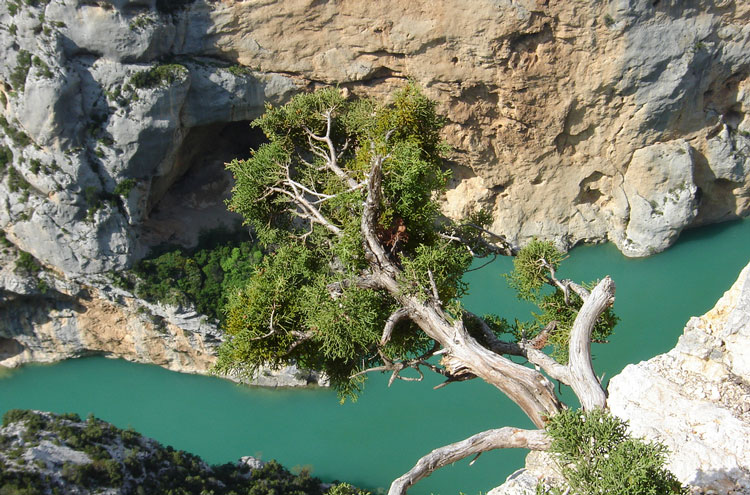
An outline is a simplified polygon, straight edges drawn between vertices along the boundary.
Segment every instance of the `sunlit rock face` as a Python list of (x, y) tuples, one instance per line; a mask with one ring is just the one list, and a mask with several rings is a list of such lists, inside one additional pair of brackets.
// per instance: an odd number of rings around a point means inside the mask
[(633, 434), (662, 442), (670, 448), (669, 467), (682, 481), (709, 493), (750, 494), (750, 264), (734, 284), (707, 314), (690, 319), (674, 350), (645, 362), (628, 366), (610, 381), (608, 404), (613, 413), (628, 420)]
[[(476, 1), (469, 10), (462, 2), (206, 2), (52, 1), (0, 8), (0, 47), (4, 126), (3, 144), (13, 152), (12, 167), (30, 187), (25, 190), (2, 183), (0, 223), (14, 243), (67, 274), (95, 273), (126, 266), (145, 252), (140, 234), (151, 211), (185, 173), (227, 156), (205, 156), (219, 144), (194, 129), (220, 133), (221, 125), (252, 120), (262, 112), (264, 103), (282, 103), (294, 92), (323, 84), (336, 84), (351, 91), (385, 97), (410, 77), (436, 99), (447, 120), (445, 138), (454, 148), (454, 178), (445, 200), (445, 212), (455, 218), (481, 207), (494, 212), (494, 229), (520, 244), (534, 236), (555, 239), (564, 248), (582, 241), (613, 241), (630, 257), (663, 251), (687, 227), (747, 214), (750, 131), (750, 6), (744, 1), (630, 1), (603, 3)], [(138, 74), (158, 66), (173, 67), (150, 81), (138, 80)], [(682, 189), (673, 202), (666, 198), (677, 179)], [(115, 191), (118, 184), (130, 178), (135, 185)], [(257, 146), (257, 136), (243, 144)], [(29, 138), (13, 140), (19, 131)], [(645, 196), (635, 184), (646, 185)]]

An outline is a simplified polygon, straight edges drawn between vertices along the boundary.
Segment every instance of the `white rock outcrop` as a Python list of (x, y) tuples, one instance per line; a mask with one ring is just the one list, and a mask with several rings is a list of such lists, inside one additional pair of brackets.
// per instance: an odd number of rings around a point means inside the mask
[(622, 210), (628, 211), (626, 228), (623, 236), (618, 238), (617, 245), (625, 255), (640, 256), (662, 251), (674, 242), (683, 228), (689, 225), (697, 214), (698, 209), (697, 188), (694, 182), (694, 151), (686, 141), (679, 140), (671, 142), (655, 144), (635, 151), (623, 180), (621, 197), (628, 204), (620, 206)]
[[(628, 421), (630, 430), (634, 436), (665, 444), (670, 450), (667, 467), (696, 495), (750, 495), (750, 263), (741, 273), (738, 279), (710, 311), (700, 317), (691, 318), (674, 349), (644, 362), (629, 365), (609, 382), (607, 403), (613, 414)], [(539, 480), (544, 479), (559, 483), (560, 479), (546, 453), (532, 453), (527, 456), (526, 466), (509, 476), (504, 484), (490, 491), (488, 495), (534, 495)]]
[(633, 434), (662, 442), (670, 448), (669, 467), (679, 479), (704, 493), (737, 494), (750, 494), (750, 264), (733, 286), (707, 314), (690, 319), (676, 347), (667, 353), (636, 365), (630, 365), (610, 381), (608, 404), (613, 413), (628, 420)]

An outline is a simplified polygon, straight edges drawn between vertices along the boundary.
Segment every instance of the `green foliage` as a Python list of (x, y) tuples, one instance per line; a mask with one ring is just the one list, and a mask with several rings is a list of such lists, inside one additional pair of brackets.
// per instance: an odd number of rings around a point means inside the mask
[[(137, 278), (134, 285), (135, 293), (141, 298), (173, 304), (193, 303), (199, 312), (213, 318), (220, 318), (224, 307), (236, 288), (244, 283), (251, 276), (262, 257), (260, 250), (250, 241), (235, 241), (222, 239), (221, 234), (217, 232), (213, 236), (220, 242), (200, 249), (193, 253), (186, 253), (181, 250), (172, 250), (155, 257), (142, 260), (131, 271)], [(120, 276), (120, 285), (130, 285), (130, 280)]]
[(129, 179), (124, 179), (119, 182), (118, 183), (113, 192), (115, 194), (124, 197), (122, 198), (127, 198), (133, 188), (136, 184), (135, 180), (131, 178), (127, 178)]
[(31, 275), (35, 275), (42, 270), (41, 266), (35, 258), (29, 253), (25, 251), (19, 251), (19, 255), (16, 261), (16, 270), (19, 271), (19, 270)]
[[(3, 425), (20, 422), (25, 425), (24, 442), (30, 449), (43, 438), (88, 455), (92, 462), (83, 464), (65, 463), (59, 471), (62, 482), (30, 470), (24, 465), (23, 448), (8, 452), (9, 463), (4, 464), (0, 460), (0, 494), (32, 494), (47, 493), (47, 488), (53, 493), (99, 493), (107, 489), (125, 494), (148, 494), (192, 495), (199, 494), (228, 495), (323, 495), (320, 480), (311, 476), (308, 471), (303, 470), (298, 474), (293, 474), (273, 460), (250, 472), (248, 468), (230, 464), (211, 467), (195, 455), (163, 446), (131, 430), (121, 430), (90, 416), (84, 423), (77, 415), (52, 415), (32, 411), (10, 410), (3, 416)], [(368, 495), (351, 486), (345, 485), (331, 488), (333, 495)], [(122, 445), (123, 453), (111, 456), (111, 446)], [(0, 441), (6, 441), (5, 437), (0, 436)]]
[(155, 24), (155, 19), (151, 16), (147, 14), (139, 14), (129, 22), (129, 29), (132, 31), (142, 30), (151, 25)]
[(5, 146), (0, 146), (0, 174), (4, 173), (8, 165), (12, 165), (14, 157), (11, 149)]
[(155, 66), (147, 70), (138, 72), (131, 77), (130, 83), (134, 88), (145, 89), (154, 88), (160, 86), (166, 86), (170, 85), (176, 81), (185, 78), (188, 72), (186, 68), (179, 64), (167, 64)]
[(42, 165), (40, 160), (36, 159), (31, 159), (29, 168), (30, 172), (36, 175), (40, 170)]
[[(449, 174), (441, 168), (448, 149), (439, 136), (444, 120), (436, 114), (435, 105), (412, 83), (394, 94), (391, 104), (382, 104), (370, 99), (346, 99), (336, 87), (297, 95), (286, 105), (268, 110), (252, 124), (262, 129), (269, 142), (256, 149), (248, 160), (235, 160), (227, 165), (237, 181), (228, 208), (243, 215), (245, 222), (253, 228), (264, 248), (273, 253), (247, 283), (233, 294), (226, 308), (225, 330), (228, 337), (220, 352), (217, 372), (252, 372), (262, 365), (279, 366), (294, 359), (301, 366), (324, 370), (343, 397), (357, 392), (363, 379), (352, 377), (364, 367), (377, 366), (382, 360), (377, 348), (385, 321), (397, 307), (395, 300), (385, 293), (348, 286), (345, 281), (355, 278), (368, 266), (362, 245), (361, 218), (366, 191), (362, 186), (352, 187), (351, 181), (364, 184), (375, 154), (388, 156), (383, 163), (383, 196), (376, 234), (405, 272), (400, 283), (404, 291), (423, 298), (432, 297), (430, 274), (447, 309), (466, 290), (460, 278), (472, 260), (466, 249), (443, 241), (436, 232), (439, 209), (436, 199), (444, 190)], [(328, 195), (317, 203), (322, 216), (343, 233), (336, 236), (324, 226), (299, 217), (289, 196), (278, 192), (278, 185), (289, 178), (308, 190)], [(427, 350), (432, 343), (414, 324), (397, 324), (390, 342), (380, 351), (391, 359), (407, 359)], [(328, 116), (332, 120), (329, 136), (337, 151), (337, 164), (350, 180), (343, 180), (320, 156), (328, 146), (307, 136), (308, 130), (321, 137), (326, 134)], [(338, 287), (335, 298), (331, 296), (332, 287)]]
[(48, 65), (41, 59), (37, 56), (34, 56), (32, 60), (33, 65), (39, 69), (41, 75), (46, 78), (53, 78), (53, 73)]
[(461, 276), (470, 265), (473, 259), (471, 255), (464, 246), (444, 241), (438, 241), (433, 245), (418, 245), (412, 258), (403, 258), (403, 274), (402, 287), (406, 292), (425, 297), (432, 294), (432, 283), (434, 283), (441, 300), (446, 301), (461, 297), (467, 292), (468, 286), (461, 280)]
[(97, 187), (93, 186), (88, 186), (84, 188), (84, 199), (87, 205), (87, 219), (89, 220), (93, 219), (94, 213), (103, 207), (103, 198), (101, 192)]
[(26, 78), (32, 63), (31, 54), (27, 51), (22, 49), (17, 53), (16, 66), (10, 74), (10, 82), (13, 89), (19, 92), (23, 91), (25, 86)]
[(230, 66), (226, 68), (227, 71), (234, 75), (238, 77), (245, 77), (251, 74), (252, 70), (245, 66), (236, 64)]
[(534, 302), (538, 298), (540, 290), (548, 283), (549, 271), (541, 261), (545, 261), (556, 271), (564, 258), (564, 254), (557, 250), (552, 243), (534, 239), (521, 250), (513, 260), (514, 270), (507, 277), (509, 285), (516, 290), (520, 299)]
[(13, 167), (8, 168), (8, 188), (10, 192), (17, 192), (22, 191), (26, 192), (30, 189), (30, 185), (26, 179)]
[[(627, 431), (627, 423), (600, 409), (588, 412), (567, 410), (551, 417), (546, 429), (553, 440), (551, 451), (557, 454), (558, 466), (575, 495), (597, 495), (601, 494), (624, 495), (682, 495), (688, 492), (665, 466), (667, 450), (662, 444), (646, 442), (630, 437)], [(544, 490), (539, 488), (542, 493), (559, 494), (561, 489)]]
[[(564, 364), (568, 362), (569, 349), (568, 348), (570, 332), (579, 310), (583, 303), (579, 296), (571, 292), (570, 297), (570, 303), (566, 304), (563, 292), (558, 289), (550, 294), (543, 295), (537, 302), (541, 312), (533, 314), (542, 328), (552, 321), (556, 321), (556, 330), (551, 333), (547, 342), (553, 346), (552, 356), (558, 361)], [(597, 343), (606, 343), (619, 319), (609, 307), (604, 311), (595, 324), (591, 336), (591, 341)], [(535, 330), (527, 329), (528, 334), (532, 337), (536, 335)]]
[(8, 122), (3, 116), (0, 116), (0, 127), (2, 128), (6, 135), (10, 137), (17, 146), (21, 147), (25, 147), (31, 143), (31, 139), (24, 132)]
[[(512, 324), (494, 315), (485, 316), (486, 321), (500, 333), (508, 332), (518, 340), (535, 338), (549, 324), (554, 322), (554, 330), (549, 333), (547, 344), (552, 345), (552, 356), (559, 362), (566, 364), (568, 359), (570, 333), (574, 322), (583, 303), (582, 299), (571, 290), (567, 303), (563, 291), (553, 284), (548, 266), (544, 266), (543, 260), (556, 271), (564, 258), (564, 254), (560, 252), (549, 242), (533, 240), (517, 254), (514, 260), (514, 270), (506, 276), (510, 286), (516, 290), (519, 298), (536, 304), (540, 311), (532, 314), (536, 319), (531, 322), (516, 321)], [(619, 319), (610, 307), (604, 311), (595, 324), (591, 338), (592, 342), (605, 343), (612, 332)], [(545, 285), (552, 286), (552, 292), (542, 290)], [(592, 289), (595, 284), (591, 284), (587, 289)]]

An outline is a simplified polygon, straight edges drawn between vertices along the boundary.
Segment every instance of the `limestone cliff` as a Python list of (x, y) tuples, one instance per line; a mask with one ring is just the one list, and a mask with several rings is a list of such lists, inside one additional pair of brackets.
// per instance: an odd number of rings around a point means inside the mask
[[(609, 382), (607, 404), (614, 414), (628, 421), (631, 433), (635, 436), (664, 443), (670, 450), (667, 467), (684, 483), (689, 485), (693, 494), (750, 495), (750, 264), (733, 285), (709, 312), (688, 322), (676, 347), (669, 352), (640, 363), (629, 365)], [(539, 479), (555, 475), (545, 454), (528, 455), (526, 468), (511, 475), (504, 485), (491, 491), (492, 495), (533, 495)]]
[(613, 413), (629, 420), (631, 431), (636, 435), (663, 442), (671, 449), (669, 467), (682, 481), (700, 489), (700, 493), (719, 493), (731, 495), (750, 494), (750, 264), (708, 314), (690, 319), (674, 350), (645, 362), (628, 366), (610, 381), (608, 404)]
[[(445, 214), (456, 218), (479, 206), (494, 212), (494, 229), (519, 244), (534, 236), (555, 239), (565, 249), (581, 241), (614, 241), (627, 255), (640, 256), (660, 251), (673, 243), (683, 228), (748, 214), (750, 159), (750, 4), (739, 0), (628, 0), (588, 2), (478, 0), (473, 2), (380, 1), (43, 0), (0, 2), (0, 226), (8, 240), (70, 283), (87, 285), (86, 278), (129, 266), (161, 242), (194, 245), (201, 230), (237, 222), (222, 204), (232, 185), (222, 162), (246, 154), (263, 139), (246, 125), (269, 103), (280, 103), (299, 90), (336, 83), (344, 90), (384, 97), (410, 77), (438, 102), (447, 122), (445, 137), (454, 147), (454, 177), (444, 203)], [(97, 299), (100, 289), (86, 291)]]

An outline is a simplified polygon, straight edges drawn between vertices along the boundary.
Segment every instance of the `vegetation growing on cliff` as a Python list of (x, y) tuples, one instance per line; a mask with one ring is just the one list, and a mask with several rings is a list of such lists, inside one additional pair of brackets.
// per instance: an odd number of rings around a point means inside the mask
[[(558, 468), (565, 478), (573, 494), (588, 495), (606, 494), (611, 495), (683, 495), (689, 493), (665, 467), (667, 450), (664, 445), (633, 438), (627, 433), (627, 423), (600, 409), (587, 412), (567, 410), (551, 417), (546, 429), (553, 440), (549, 451), (558, 454), (557, 461)], [(540, 486), (536, 492), (551, 495), (563, 495), (563, 490), (558, 487), (545, 488)]]
[[(420, 380), (425, 369), (444, 375), (446, 384), (479, 377), (511, 398), (540, 429), (499, 428), (432, 451), (390, 486), (390, 495), (402, 495), (415, 483), (443, 465), (496, 448), (519, 447), (547, 451), (553, 442), (544, 426), (566, 408), (554, 390), (553, 379), (572, 388), (586, 412), (606, 407), (606, 395), (591, 365), (590, 340), (605, 340), (617, 320), (611, 312), (616, 285), (608, 277), (588, 287), (556, 276), (563, 255), (547, 243), (533, 243), (519, 254), (505, 239), (487, 230), (491, 219), (480, 211), (457, 223), (440, 217), (437, 201), (449, 178), (442, 165), (448, 149), (439, 136), (443, 123), (432, 102), (410, 83), (386, 105), (367, 99), (348, 100), (333, 88), (298, 95), (282, 108), (269, 108), (255, 123), (270, 139), (246, 160), (235, 160), (228, 165), (236, 180), (229, 208), (243, 215), (269, 254), (247, 283), (234, 292), (226, 307), (226, 340), (221, 349), (217, 369), (227, 373), (252, 373), (262, 366), (279, 366), (290, 361), (326, 372), (343, 397), (356, 395), (367, 373), (388, 372), (393, 380)], [(464, 309), (459, 299), (468, 290), (461, 280), (474, 257), (518, 254), (512, 281), (520, 296), (541, 306), (535, 324), (511, 324), (497, 315), (481, 317)], [(535, 365), (534, 369), (514, 362), (509, 356), (520, 356)], [(542, 351), (548, 342), (556, 344), (553, 357)]]
[(143, 260), (134, 266), (131, 272), (132, 277), (126, 274), (117, 277), (119, 284), (125, 288), (133, 290), (137, 296), (144, 299), (178, 305), (193, 304), (197, 311), (215, 319), (221, 319), (227, 302), (232, 296), (233, 291), (251, 277), (262, 258), (262, 253), (255, 243), (245, 236), (245, 240), (239, 240), (236, 235), (220, 231), (214, 231), (205, 234), (196, 250), (167, 249), (162, 253)]
[[(323, 495), (323, 488), (319, 480), (303, 470), (297, 475), (291, 473), (273, 460), (257, 469), (231, 464), (211, 466), (195, 455), (163, 446), (131, 430), (123, 430), (90, 416), (84, 422), (75, 414), (58, 415), (22, 410), (10, 410), (3, 417), (3, 428), (0, 432), (0, 494), (27, 495), (74, 493), (92, 493), (109, 488), (126, 495), (154, 494), (191, 495), (203, 493), (217, 495)], [(43, 442), (56, 447), (52, 454), (35, 456), (31, 451), (32, 447), (42, 450), (50, 448), (39, 445)], [(353, 495), (357, 492), (344, 485), (333, 487), (338, 495)], [(74, 461), (70, 451), (85, 454), (91, 462)], [(54, 459), (64, 451), (69, 460)]]
[(169, 85), (178, 79), (186, 76), (187, 72), (187, 68), (179, 64), (166, 64), (152, 67), (152, 68), (135, 73), (130, 79), (130, 84), (136, 88), (145, 89), (154, 88), (163, 85)]

